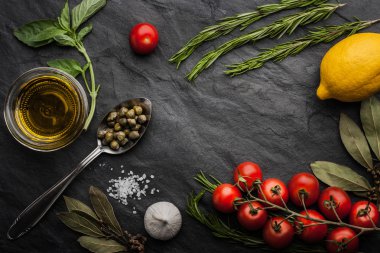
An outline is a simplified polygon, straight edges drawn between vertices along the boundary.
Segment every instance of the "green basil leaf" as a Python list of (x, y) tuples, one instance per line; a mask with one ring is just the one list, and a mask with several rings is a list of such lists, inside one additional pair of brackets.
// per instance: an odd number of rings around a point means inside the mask
[(39, 47), (49, 44), (54, 41), (54, 39), (50, 39), (48, 40), (36, 42), (33, 42), (31, 41), (27, 44), (28, 46), (36, 48)]
[(80, 211), (85, 213), (93, 217), (93, 218), (98, 219), (98, 218), (91, 208), (82, 202), (78, 200), (65, 196), (64, 195), (64, 199), (67, 209), (71, 212), (76, 211)]
[(66, 0), (64, 7), (61, 12), (60, 17), (58, 17), (58, 21), (61, 27), (65, 30), (70, 31), (70, 17), (68, 1)]
[(93, 28), (91, 23), (89, 24), (79, 31), (78, 35), (77, 38), (78, 36), (78, 41), (82, 41), (85, 36), (89, 34), (92, 30), (92, 28)]
[(72, 28), (74, 31), (82, 24), (87, 20), (93, 15), (106, 5), (106, 0), (83, 0), (83, 1), (72, 9)]
[(334, 186), (339, 187), (347, 191), (361, 192), (370, 190), (371, 186), (367, 179), (363, 177), (348, 167), (330, 162), (322, 161), (316, 161), (310, 165), (313, 172), (316, 177), (323, 182), (330, 186)]
[(371, 153), (366, 139), (361, 129), (357, 126), (355, 122), (351, 120), (348, 116), (342, 113), (340, 119), (340, 125), (339, 123), (340, 131), (340, 135), (343, 143), (345, 147), (350, 154), (358, 163), (367, 168), (373, 168), (373, 163)]
[[(57, 60), (52, 60), (47, 62), (48, 66), (52, 67), (57, 68), (75, 77), (83, 71), (82, 67), (81, 67), (79, 62), (73, 59), (55, 59)], [(66, 197), (65, 200), (66, 202)]]
[(121, 235), (123, 234), (123, 230), (121, 229), (120, 225), (115, 216), (112, 205), (111, 205), (106, 196), (101, 190), (91, 185), (90, 190), (90, 199), (93, 206), (95, 212), (100, 219), (106, 224), (115, 232)]
[(75, 231), (79, 232), (83, 234), (95, 237), (103, 237), (105, 236), (101, 230), (100, 226), (92, 220), (91, 220), (86, 217), (80, 215), (80, 214), (72, 212), (63, 212), (57, 214), (58, 218), (67, 226), (71, 229)]
[(75, 43), (74, 39), (67, 35), (63, 34), (64, 35), (59, 35), (54, 37), (54, 40), (60, 45), (64, 46), (68, 46), (75, 47)]
[(379, 160), (380, 158), (380, 101), (374, 97), (372, 97), (362, 102), (360, 112), (361, 120), (366, 137), (374, 153)]
[(66, 33), (66, 31), (59, 28), (54, 20), (39, 20), (26, 24), (21, 27), (14, 30), (14, 35), (22, 42), (32, 47), (37, 47), (51, 43), (53, 38), (56, 36), (62, 35)]
[(102, 238), (97, 238), (86, 236), (81, 236), (78, 240), (81, 246), (92, 252), (97, 253), (113, 253), (128, 250), (122, 245), (114, 240), (110, 240)]

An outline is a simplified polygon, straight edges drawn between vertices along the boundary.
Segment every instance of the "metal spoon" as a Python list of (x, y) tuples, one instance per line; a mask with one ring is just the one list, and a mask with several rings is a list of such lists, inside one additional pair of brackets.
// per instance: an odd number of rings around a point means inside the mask
[[(102, 145), (101, 140), (98, 138), (98, 146), (85, 158), (79, 163), (73, 171), (59, 181), (48, 190), (30, 204), (15, 220), (8, 231), (7, 235), (8, 239), (17, 239), (26, 233), (37, 224), (55, 202), (62, 193), (78, 174), (91, 162), (102, 153), (115, 154), (121, 154), (126, 152), (135, 146), (145, 132), (151, 119), (152, 107), (151, 101), (146, 98), (136, 98), (124, 102), (113, 108), (113, 111), (116, 111), (123, 106), (125, 106), (129, 108), (138, 105), (142, 107), (145, 115), (147, 116), (147, 122), (139, 129), (140, 136), (137, 140), (129, 141), (126, 145), (121, 147), (117, 150), (113, 150), (106, 146)], [(100, 124), (97, 130), (101, 130), (107, 128), (107, 114)]]

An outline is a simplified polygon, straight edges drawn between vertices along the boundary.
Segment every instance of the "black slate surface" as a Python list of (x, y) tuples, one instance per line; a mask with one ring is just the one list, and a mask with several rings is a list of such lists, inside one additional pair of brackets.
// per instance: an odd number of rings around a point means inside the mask
[[(30, 150), (20, 145), (10, 135), (2, 118), (0, 122), (0, 252), (39, 252), (72, 253), (87, 252), (75, 241), (79, 235), (67, 229), (54, 215), (65, 208), (61, 197), (43, 220), (30, 233), (16, 241), (11, 242), (5, 239), (6, 231), (14, 219), (27, 205), (69, 171), (96, 146), (96, 127), (102, 117), (115, 103), (129, 98), (143, 96), (152, 99), (154, 107), (154, 114), (152, 123), (142, 142), (127, 154), (115, 157), (104, 155), (92, 163), (72, 184), (66, 191), (66, 195), (88, 201), (88, 189), (91, 184), (107, 190), (109, 179), (121, 176), (120, 166), (139, 174), (154, 174), (153, 187), (159, 188), (160, 192), (124, 206), (111, 199), (123, 226), (132, 232), (142, 232), (144, 210), (152, 203), (162, 200), (171, 201), (181, 209), (184, 219), (182, 232), (174, 239), (167, 242), (160, 242), (149, 238), (146, 252), (249, 252), (249, 249), (214, 238), (209, 231), (185, 214), (186, 195), (194, 189), (200, 189), (191, 178), (201, 169), (224, 180), (231, 180), (231, 171), (239, 162), (251, 160), (261, 164), (266, 177), (279, 177), (286, 181), (296, 172), (309, 170), (309, 163), (316, 160), (327, 160), (345, 164), (360, 171), (360, 167), (349, 156), (345, 151), (338, 134), (338, 121), (340, 112), (345, 112), (357, 119), (359, 104), (317, 100), (315, 92), (319, 79), (319, 64), (324, 54), (331, 45), (320, 45), (307, 50), (296, 57), (290, 58), (281, 63), (270, 63), (261, 69), (232, 79), (222, 75), (223, 65), (253, 56), (258, 49), (276, 45), (274, 40), (265, 40), (253, 46), (248, 45), (227, 55), (199, 77), (194, 84), (189, 84), (183, 77), (203, 54), (231, 36), (202, 46), (178, 71), (167, 62), (168, 58), (203, 27), (214, 23), (217, 19), (240, 12), (251, 10), (257, 5), (277, 1), (179, 0), (110, 0), (105, 8), (92, 19), (94, 30), (85, 40), (85, 45), (94, 63), (97, 82), (102, 85), (95, 117), (90, 129), (81, 135), (75, 143), (62, 150), (50, 153), (41, 153)], [(38, 1), (12, 0), (0, 2), (0, 101), (3, 101), (15, 77), (32, 68), (45, 65), (47, 61), (56, 58), (72, 57), (83, 60), (74, 50), (51, 45), (37, 49), (32, 49), (20, 43), (12, 34), (12, 29), (32, 20), (57, 17), (64, 1), (43, 0)], [(154, 54), (144, 57), (133, 55), (128, 44), (128, 33), (133, 25), (144, 20), (156, 25), (160, 33), (160, 44)], [(380, 17), (380, 8), (378, 0), (345, 1), (348, 5), (322, 24), (339, 24), (356, 16), (361, 19), (374, 19)], [(376, 236), (366, 236), (362, 241), (362, 252), (378, 252), (380, 248)], [(265, 18), (247, 30), (268, 23), (286, 14), (282, 13), (274, 17)], [(375, 25), (367, 30), (380, 33), (380, 25)], [(303, 34), (307, 28), (300, 28), (292, 38)], [(136, 206), (137, 214), (132, 214), (132, 206)], [(71, 7), (79, 1), (70, 1)], [(107, 168), (98, 167), (103, 162)]]

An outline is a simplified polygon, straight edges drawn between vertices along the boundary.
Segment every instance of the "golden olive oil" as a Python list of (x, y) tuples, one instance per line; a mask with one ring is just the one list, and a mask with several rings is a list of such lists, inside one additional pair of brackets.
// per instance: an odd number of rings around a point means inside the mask
[(76, 90), (69, 84), (67, 80), (59, 78), (55, 76), (40, 76), (25, 83), (16, 101), (15, 116), (18, 127), (28, 136), (32, 139), (37, 140), (42, 140), (45, 142), (55, 142), (71, 135), (70, 131), (74, 131), (76, 120), (79, 112), (80, 102)]

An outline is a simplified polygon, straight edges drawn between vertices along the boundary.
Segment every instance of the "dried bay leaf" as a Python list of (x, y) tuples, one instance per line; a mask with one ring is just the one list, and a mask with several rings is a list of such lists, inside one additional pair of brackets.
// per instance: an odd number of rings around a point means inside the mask
[(109, 226), (112, 230), (122, 236), (123, 232), (123, 231), (120, 225), (115, 216), (112, 205), (111, 205), (106, 196), (101, 190), (93, 186), (91, 186), (89, 191), (90, 195), (90, 199), (95, 212), (100, 219)]
[(360, 114), (361, 120), (366, 137), (374, 153), (379, 160), (380, 158), (380, 101), (374, 97), (372, 97), (362, 102), (361, 107)]
[(351, 120), (348, 116), (342, 113), (340, 119), (339, 127), (340, 129), (340, 135), (343, 143), (345, 147), (350, 154), (358, 163), (367, 168), (373, 168), (373, 163), (371, 153), (366, 139), (361, 129), (357, 126), (355, 122)]
[(95, 223), (94, 221), (87, 218), (77, 213), (73, 212), (63, 212), (57, 214), (58, 218), (67, 226), (73, 230), (81, 233), (87, 235), (95, 237), (103, 237), (105, 236), (101, 230), (99, 224)]
[(115, 240), (109, 240), (101, 238), (97, 238), (86, 236), (81, 236), (78, 240), (81, 246), (87, 249), (92, 252), (97, 253), (111, 253), (123, 251), (126, 251), (126, 248)]
[(316, 161), (310, 165), (313, 172), (316, 177), (323, 182), (330, 186), (334, 186), (339, 187), (347, 191), (362, 192), (370, 190), (371, 186), (367, 180), (367, 179), (363, 177), (348, 167), (330, 162), (324, 161)]
[(99, 219), (98, 218), (92, 209), (88, 206), (82, 202), (78, 200), (65, 196), (64, 195), (64, 200), (68, 211), (80, 211), (85, 213), (91, 216), (95, 219)]

